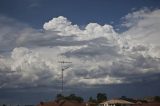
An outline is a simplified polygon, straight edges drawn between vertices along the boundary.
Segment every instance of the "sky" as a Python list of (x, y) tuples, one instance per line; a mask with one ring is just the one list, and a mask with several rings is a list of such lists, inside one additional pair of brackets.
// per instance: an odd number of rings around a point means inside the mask
[(95, 97), (98, 92), (103, 92), (107, 94), (109, 98), (114, 98), (124, 96), (136, 98), (141, 98), (147, 96), (160, 96), (159, 88), (160, 89), (160, 40), (160, 0), (0, 0), (0, 103), (10, 103), (14, 104), (18, 103), (23, 104), (36, 104), (42, 101), (46, 101), (53, 100), (56, 94), (61, 93), (61, 66), (58, 62), (63, 60), (66, 61), (71, 61), (72, 63), (63, 65), (63, 67), (71, 67), (64, 71), (64, 94), (66, 95), (74, 93), (85, 98), (86, 100), (91, 96)]

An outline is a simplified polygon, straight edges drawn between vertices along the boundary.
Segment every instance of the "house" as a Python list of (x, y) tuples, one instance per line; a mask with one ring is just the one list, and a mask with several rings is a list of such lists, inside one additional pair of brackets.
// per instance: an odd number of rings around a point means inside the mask
[(133, 106), (134, 103), (124, 100), (118, 99), (112, 99), (114, 100), (109, 100), (105, 102), (100, 103), (99, 106)]

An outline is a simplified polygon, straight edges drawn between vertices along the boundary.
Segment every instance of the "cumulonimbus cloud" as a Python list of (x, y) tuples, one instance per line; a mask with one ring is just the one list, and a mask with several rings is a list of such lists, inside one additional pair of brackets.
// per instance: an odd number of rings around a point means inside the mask
[(128, 30), (120, 34), (116, 32), (112, 26), (107, 24), (101, 25), (97, 23), (89, 23), (83, 30), (77, 25), (73, 25), (71, 21), (64, 17), (60, 16), (49, 21), (45, 23), (43, 27), (43, 31), (32, 28), (30, 26), (24, 25), (12, 19), (8, 18), (0, 18), (0, 32), (1, 30), (0, 39), (0, 87), (24, 87), (51, 86), (55, 85), (56, 86), (60, 86), (60, 66), (58, 62), (61, 56), (59, 55), (63, 55), (63, 59), (70, 61), (72, 61), (71, 68), (64, 72), (65, 83), (66, 85), (83, 84), (89, 85), (100, 84), (118, 84), (140, 82), (146, 81), (159, 80), (156, 74), (160, 74), (160, 43), (157, 41), (159, 37), (160, 25), (160, 14), (160, 10), (159, 9), (152, 11), (146, 10), (142, 10), (131, 13), (122, 18), (125, 19), (123, 26), (127, 26)]

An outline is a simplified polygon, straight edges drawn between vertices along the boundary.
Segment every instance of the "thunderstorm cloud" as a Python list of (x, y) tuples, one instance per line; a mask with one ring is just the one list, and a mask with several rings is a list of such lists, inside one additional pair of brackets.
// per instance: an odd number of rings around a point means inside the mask
[(126, 28), (127, 30), (121, 33), (116, 32), (113, 26), (108, 24), (101, 25), (97, 23), (90, 23), (81, 28), (81, 26), (76, 25), (72, 24), (70, 20), (63, 16), (55, 17), (47, 22), (45, 22), (41, 30), (33, 28), (28, 25), (18, 22), (15, 20), (4, 16), (0, 16), (0, 84), (0, 88), (23, 88), (28, 87), (51, 86), (58, 86), (60, 82), (61, 74), (61, 68), (58, 62), (62, 60), (71, 61), (70, 68), (64, 72), (65, 84), (70, 86), (79, 84), (90, 85), (120, 84), (125, 84), (138, 82), (151, 81), (155, 81), (159, 80), (160, 68), (160, 35), (159, 37), (160, 29), (160, 9), (152, 10), (146, 9), (142, 9), (128, 14), (122, 18), (123, 20), (122, 26)]

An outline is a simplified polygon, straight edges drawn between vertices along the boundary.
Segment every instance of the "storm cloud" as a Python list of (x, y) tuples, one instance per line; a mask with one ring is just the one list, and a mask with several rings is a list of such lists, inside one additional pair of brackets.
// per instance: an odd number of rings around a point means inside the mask
[(73, 25), (71, 21), (63, 16), (55, 17), (44, 24), (43, 29), (37, 29), (33, 28), (28, 25), (18, 22), (16, 20), (3, 16), (0, 17), (0, 86), (2, 88), (23, 88), (28, 87), (51, 86), (55, 85), (55, 88), (60, 85), (60, 65), (57, 61), (62, 60), (72, 61), (71, 68), (66, 71), (64, 75), (65, 81), (66, 86), (70, 86), (79, 84), (90, 85), (99, 85), (126, 84), (140, 82), (156, 81), (160, 80), (158, 76), (156, 76), (160, 74), (160, 45), (159, 41), (160, 21), (160, 9), (152, 10), (147, 9), (143, 9), (129, 14), (123, 17), (124, 22), (121, 25), (128, 28), (124, 33), (119, 33), (114, 30), (114, 27), (108, 24), (101, 25), (97, 23), (90, 23), (81, 30), (81, 26)]

